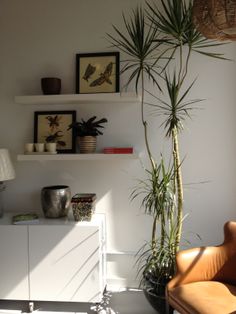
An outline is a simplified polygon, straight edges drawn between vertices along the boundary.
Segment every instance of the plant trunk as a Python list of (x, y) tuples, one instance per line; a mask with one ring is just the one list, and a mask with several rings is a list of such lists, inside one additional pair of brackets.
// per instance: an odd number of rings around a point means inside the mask
[(161, 240), (160, 245), (161, 243), (161, 249), (163, 248), (165, 243), (166, 229), (165, 213), (163, 209), (162, 211), (161, 218)]
[(153, 220), (152, 235), (152, 250), (154, 251), (156, 248), (156, 230), (158, 218), (158, 216), (155, 212), (154, 222)]
[(147, 123), (144, 117), (144, 95), (145, 91), (144, 80), (144, 75), (143, 64), (141, 67), (141, 94), (141, 115), (142, 123), (144, 128), (144, 132), (145, 144), (148, 155), (152, 168), (153, 172), (155, 170), (156, 166), (154, 161), (152, 155), (149, 145), (148, 141), (147, 128)]
[(175, 177), (177, 192), (177, 198), (178, 196), (177, 205), (177, 230), (176, 237), (175, 254), (179, 249), (179, 247), (182, 233), (182, 229), (183, 209), (183, 186), (181, 168), (180, 156), (179, 152), (178, 133), (176, 128), (175, 127), (172, 131), (173, 149), (173, 155), (174, 163)]

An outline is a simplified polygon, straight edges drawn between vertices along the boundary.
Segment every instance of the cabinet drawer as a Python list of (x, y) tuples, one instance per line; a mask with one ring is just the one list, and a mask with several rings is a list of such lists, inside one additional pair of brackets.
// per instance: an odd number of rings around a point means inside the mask
[(0, 228), (0, 253), (1, 251), (0, 260), (0, 299), (29, 300), (28, 277), (28, 241), (27, 226), (1, 225)]
[(30, 300), (60, 301), (85, 302), (97, 302), (101, 295), (101, 278), (99, 238), (99, 226), (81, 226), (75, 225), (73, 226), (41, 225), (29, 226), (29, 265), (30, 287)]

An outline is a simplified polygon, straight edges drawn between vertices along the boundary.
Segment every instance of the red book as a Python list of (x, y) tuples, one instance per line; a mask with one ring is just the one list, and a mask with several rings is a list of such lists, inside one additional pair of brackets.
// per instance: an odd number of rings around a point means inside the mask
[(103, 153), (108, 154), (132, 154), (133, 152), (133, 147), (106, 147), (103, 149)]

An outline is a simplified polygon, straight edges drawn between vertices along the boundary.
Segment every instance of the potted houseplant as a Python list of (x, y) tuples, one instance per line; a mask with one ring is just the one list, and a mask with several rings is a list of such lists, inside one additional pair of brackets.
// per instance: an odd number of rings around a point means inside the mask
[[(138, 7), (128, 19), (123, 15), (124, 23), (126, 32), (120, 31), (117, 27), (113, 26), (116, 35), (108, 34), (110, 42), (128, 56), (121, 71), (129, 73), (127, 85), (135, 79), (136, 92), (140, 87), (141, 99), (141, 116), (144, 132), (144, 137), (149, 165), (145, 168), (146, 179), (142, 179), (132, 193), (132, 199), (143, 196), (141, 203), (146, 213), (153, 216), (153, 223), (151, 233), (151, 240), (141, 249), (138, 260), (142, 286), (149, 301), (160, 313), (165, 312), (165, 302), (164, 297), (165, 285), (172, 276), (175, 270), (175, 256), (181, 243), (183, 216), (183, 187), (181, 169), (181, 162), (178, 138), (179, 133), (183, 130), (184, 122), (190, 115), (195, 105), (201, 99), (187, 100), (188, 96), (194, 82), (190, 83), (187, 88), (185, 83), (188, 77), (189, 62), (193, 52), (210, 57), (224, 59), (221, 54), (209, 52), (208, 48), (221, 45), (204, 38), (194, 25), (192, 17), (192, 9), (193, 5), (191, 0), (187, 3), (183, 0), (161, 0), (159, 4), (161, 8), (155, 4), (146, 3), (148, 8)], [(149, 132), (148, 123), (145, 117), (145, 105), (152, 105), (165, 119), (163, 123), (167, 137), (171, 138), (172, 146), (172, 166), (166, 169), (163, 156), (158, 163), (153, 155), (149, 142)], [(153, 92), (149, 92), (145, 82), (152, 81), (157, 88)], [(147, 103), (145, 99), (147, 95), (155, 100)], [(156, 91), (162, 92), (161, 96), (156, 95)]]
[(70, 125), (68, 129), (74, 129), (79, 140), (79, 147), (80, 153), (94, 153), (96, 149), (96, 144), (97, 136), (103, 134), (100, 129), (104, 128), (105, 127), (101, 124), (108, 122), (106, 118), (99, 119), (101, 120), (96, 120), (97, 116), (93, 116), (86, 121), (82, 118), (80, 122), (75, 122)]
[[(141, 280), (140, 284), (143, 289), (144, 293), (151, 305), (161, 313), (165, 313), (166, 306), (165, 297), (165, 287), (167, 282), (171, 279), (175, 269), (175, 245), (177, 229), (176, 226), (176, 202), (175, 195), (174, 172), (174, 167), (166, 168), (163, 158), (161, 158), (160, 163), (155, 165), (152, 171), (145, 169), (147, 180), (140, 180), (137, 186), (132, 193), (132, 199), (140, 196), (140, 194), (144, 195), (142, 202), (142, 206), (144, 207), (145, 213), (153, 216), (153, 220), (151, 230), (151, 240), (147, 242), (142, 246), (137, 255), (138, 257), (137, 261)], [(158, 231), (160, 233), (159, 238), (157, 235)]]

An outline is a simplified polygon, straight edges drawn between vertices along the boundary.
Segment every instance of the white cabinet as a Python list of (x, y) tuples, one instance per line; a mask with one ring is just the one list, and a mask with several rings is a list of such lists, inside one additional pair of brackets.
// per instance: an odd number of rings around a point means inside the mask
[(27, 300), (29, 295), (28, 282), (28, 250), (27, 231), (27, 227), (25, 226), (1, 225), (0, 228), (0, 293), (0, 299), (18, 299)]
[(30, 299), (35, 300), (58, 301), (68, 301), (81, 302), (96, 301), (101, 292), (102, 286), (100, 286), (100, 255), (99, 232), (98, 227), (94, 226), (76, 226), (29, 226), (29, 252), (30, 294)]
[(75, 222), (62, 219), (40, 219), (40, 223), (36, 225), (24, 225), (20, 226), (6, 225), (0, 225), (0, 248), (1, 252), (0, 273), (1, 278), (0, 285), (0, 299), (6, 299), (43, 301), (86, 302), (100, 302), (105, 286), (105, 251), (104, 222), (103, 215), (95, 215), (94, 219), (90, 222), (75, 223)]

